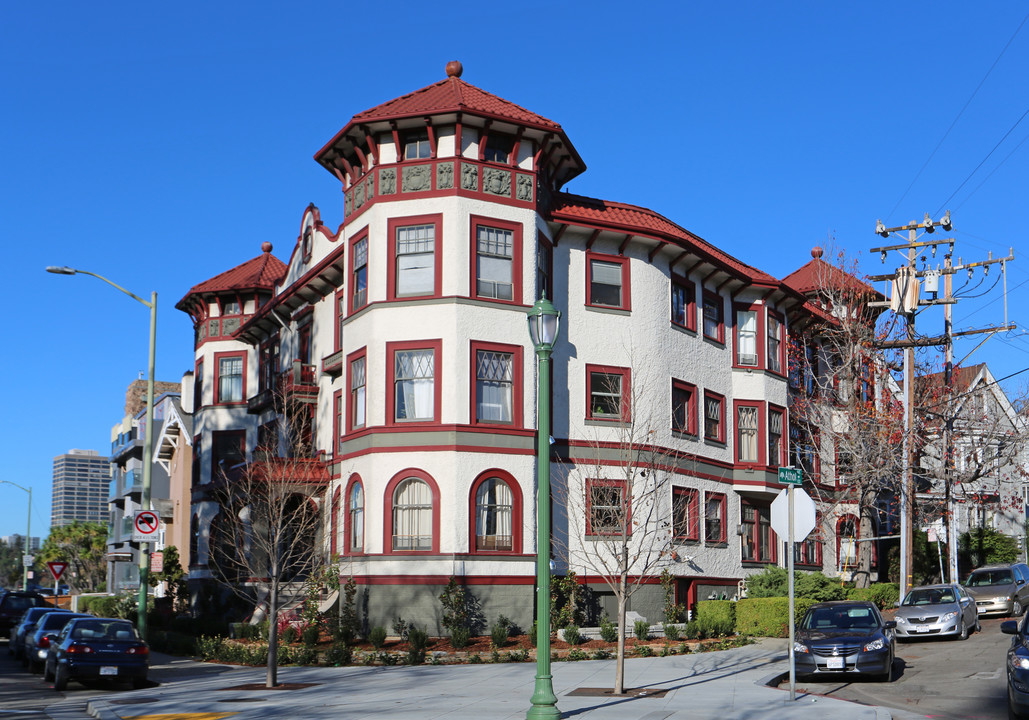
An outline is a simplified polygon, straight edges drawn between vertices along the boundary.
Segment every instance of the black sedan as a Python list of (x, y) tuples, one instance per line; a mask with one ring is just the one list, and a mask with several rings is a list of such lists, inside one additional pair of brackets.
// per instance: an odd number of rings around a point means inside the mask
[(1001, 625), (1001, 632), (1015, 636), (1007, 652), (1006, 671), (1009, 713), (1011, 717), (1024, 717), (1029, 716), (1029, 646), (1029, 629), (1026, 624), (1029, 620), (1029, 615), (1020, 621), (1016, 620), (1006, 620)]
[(29, 607), (22, 615), (19, 621), (11, 627), (9, 635), (8, 652), (17, 659), (23, 658), (24, 640), (26, 635), (34, 629), (38, 621), (46, 615), (55, 612), (66, 612), (68, 611), (51, 606)]
[(819, 676), (849, 673), (868, 675), (890, 682), (893, 678), (893, 662), (895, 655), (895, 621), (885, 621), (873, 603), (861, 601), (839, 601), (814, 604), (810, 607), (798, 627), (794, 645), (795, 667), (798, 674)]
[(62, 611), (48, 613), (41, 617), (31, 629), (26, 633), (23, 644), (22, 661), (32, 674), (41, 672), (51, 642), (65, 625), (73, 619), (81, 617), (91, 617), (85, 614)]
[(137, 689), (146, 685), (149, 662), (149, 647), (140, 637), (130, 621), (119, 619), (87, 617), (71, 620), (50, 644), (44, 667), (44, 679), (53, 679), (55, 690), (64, 691), (69, 681), (111, 680), (131, 683)]

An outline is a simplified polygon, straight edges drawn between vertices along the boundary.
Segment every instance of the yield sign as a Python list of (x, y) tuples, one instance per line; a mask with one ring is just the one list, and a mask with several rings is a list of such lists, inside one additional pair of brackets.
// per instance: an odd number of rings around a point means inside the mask
[(55, 561), (46, 563), (56, 582), (60, 580), (68, 564), (68, 563), (61, 561)]

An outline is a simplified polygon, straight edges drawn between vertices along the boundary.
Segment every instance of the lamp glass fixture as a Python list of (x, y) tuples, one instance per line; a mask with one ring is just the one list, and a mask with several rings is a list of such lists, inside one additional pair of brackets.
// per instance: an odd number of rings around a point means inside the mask
[(527, 315), (530, 336), (533, 346), (538, 349), (547, 348), (552, 348), (558, 336), (560, 321), (560, 314), (547, 299), (539, 299)]

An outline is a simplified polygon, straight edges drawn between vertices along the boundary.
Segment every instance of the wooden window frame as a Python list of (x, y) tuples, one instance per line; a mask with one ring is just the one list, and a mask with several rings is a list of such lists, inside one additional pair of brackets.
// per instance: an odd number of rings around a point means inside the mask
[[(626, 423), (631, 421), (631, 368), (586, 364), (586, 420), (601, 422)], [(617, 417), (609, 415), (600, 415), (594, 414), (592, 398), (593, 394), (593, 374), (616, 375), (621, 377), (620, 400), (621, 414)]]
[[(597, 253), (587, 251), (585, 256), (586, 268), (585, 306), (591, 308), (631, 311), (631, 275), (629, 258), (622, 256)], [(593, 303), (592, 290), (593, 261), (603, 262), (620, 266), (621, 278), (620, 303), (616, 305)]]
[[(421, 300), (441, 297), (442, 289), (442, 257), (443, 253), (442, 230), (442, 214), (428, 214), (388, 219), (387, 227), (388, 248), (387, 277), (387, 300), (394, 301)], [(432, 225), (434, 229), (433, 256), (434, 262), (433, 273), (434, 271), (433, 292), (419, 295), (397, 295), (397, 236), (400, 229), (422, 225)]]

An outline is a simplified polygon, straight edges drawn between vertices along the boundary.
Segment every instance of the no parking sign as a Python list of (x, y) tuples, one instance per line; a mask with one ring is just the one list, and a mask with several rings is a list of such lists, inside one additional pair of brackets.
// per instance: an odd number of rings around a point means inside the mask
[(132, 542), (155, 542), (158, 538), (158, 532), (160, 524), (158, 516), (154, 511), (146, 510), (136, 512), (134, 519), (132, 538)]

